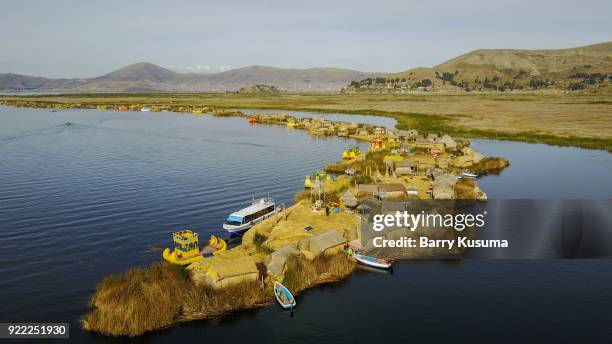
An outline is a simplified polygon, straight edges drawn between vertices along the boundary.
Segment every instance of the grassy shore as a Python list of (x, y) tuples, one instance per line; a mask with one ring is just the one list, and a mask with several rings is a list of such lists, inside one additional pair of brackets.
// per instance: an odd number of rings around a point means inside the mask
[(442, 132), (456, 136), (486, 138), (598, 149), (612, 150), (612, 95), (607, 93), (595, 94), (566, 93), (558, 94), (441, 94), (381, 95), (363, 94), (355, 95), (333, 94), (307, 94), (251, 95), (211, 93), (203, 94), (81, 94), (25, 96), (0, 96), (0, 101), (11, 104), (30, 103), (24, 106), (45, 107), (55, 104), (76, 104), (80, 107), (93, 107), (100, 105), (195, 106), (242, 109), (268, 109), (292, 111), (312, 111), (330, 113), (351, 113), (394, 117), (398, 122), (398, 129), (414, 128), (430, 132)]
[[(182, 267), (166, 263), (154, 263), (147, 267), (141, 268), (133, 268), (122, 274), (105, 277), (98, 286), (90, 301), (90, 310), (81, 321), (84, 329), (106, 335), (135, 337), (148, 332), (165, 328), (181, 321), (212, 318), (238, 310), (263, 306), (273, 302), (272, 280), (268, 280), (264, 285), (257, 283), (243, 283), (220, 289), (215, 289), (205, 286), (196, 286), (190, 279), (187, 271)], [(356, 265), (345, 253), (327, 256), (320, 256), (310, 262), (301, 257), (292, 257), (288, 260), (286, 283), (296, 293), (322, 283), (337, 281), (350, 276)]]

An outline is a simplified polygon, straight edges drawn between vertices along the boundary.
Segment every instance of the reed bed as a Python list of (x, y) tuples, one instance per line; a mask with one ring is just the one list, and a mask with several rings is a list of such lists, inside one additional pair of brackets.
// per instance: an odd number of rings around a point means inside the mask
[(318, 284), (340, 280), (349, 276), (355, 270), (356, 263), (344, 253), (329, 255), (321, 255), (316, 257), (312, 260), (308, 260), (300, 256), (291, 256), (287, 259), (285, 275), (283, 282), (292, 292), (298, 293), (308, 288)]
[[(122, 274), (105, 277), (99, 285), (90, 300), (89, 312), (80, 320), (84, 329), (105, 335), (135, 337), (151, 331), (162, 329), (181, 321), (212, 318), (244, 309), (263, 306), (273, 301), (272, 281), (268, 280), (265, 286), (258, 282), (246, 282), (224, 288), (216, 289), (206, 286), (196, 286), (190, 279), (188, 272), (182, 267), (165, 263), (154, 263), (147, 267), (133, 268)], [(328, 256), (321, 256), (309, 261), (302, 257), (292, 257), (288, 260), (285, 281), (292, 291), (298, 292), (321, 283), (333, 281), (348, 277), (356, 265), (344, 253)]]
[(154, 263), (148, 267), (131, 269), (120, 275), (106, 276), (98, 286), (90, 301), (90, 310), (82, 319), (83, 329), (107, 335), (133, 337), (151, 331), (167, 327), (179, 321), (211, 317), (240, 309), (252, 307), (265, 303), (269, 297), (258, 283), (245, 283), (222, 289), (214, 289), (204, 286), (196, 286), (190, 279), (184, 268), (167, 263)]

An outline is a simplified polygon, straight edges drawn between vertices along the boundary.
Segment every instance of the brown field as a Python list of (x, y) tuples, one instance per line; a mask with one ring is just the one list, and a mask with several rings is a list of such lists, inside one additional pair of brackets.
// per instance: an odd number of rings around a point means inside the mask
[(612, 94), (605, 92), (590, 94), (574, 93), (540, 94), (513, 93), (481, 94), (425, 94), (391, 95), (359, 94), (352, 95), (338, 94), (297, 94), (263, 95), (213, 94), (89, 94), (22, 97), (0, 96), (0, 101), (34, 101), (38, 103), (77, 103), (82, 105), (121, 104), (204, 106), (224, 108), (248, 108), (290, 110), (316, 110), (326, 112), (353, 112), (392, 116), (398, 119), (399, 127), (428, 123), (430, 130), (444, 122), (444, 130), (451, 128), (458, 135), (466, 132), (466, 136), (489, 136), (505, 132), (509, 139), (523, 140), (525, 135), (541, 135), (559, 137), (587, 138), (608, 141), (612, 139)]

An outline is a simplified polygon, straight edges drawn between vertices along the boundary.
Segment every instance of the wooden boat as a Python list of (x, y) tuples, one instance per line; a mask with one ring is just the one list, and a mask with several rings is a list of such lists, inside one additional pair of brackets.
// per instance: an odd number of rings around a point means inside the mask
[(356, 252), (354, 252), (353, 254), (352, 252), (352, 257), (358, 262), (365, 265), (381, 269), (389, 269), (392, 265), (393, 262), (391, 260), (378, 258), (364, 255)]
[(274, 292), (276, 299), (280, 306), (284, 309), (291, 309), (295, 308), (296, 304), (295, 298), (289, 290), (284, 285), (277, 281), (275, 281), (274, 286)]

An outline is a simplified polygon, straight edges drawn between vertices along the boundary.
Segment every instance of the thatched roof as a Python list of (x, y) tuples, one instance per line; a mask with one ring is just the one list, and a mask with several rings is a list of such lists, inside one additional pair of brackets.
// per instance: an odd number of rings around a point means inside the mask
[(271, 255), (271, 261), (266, 265), (268, 272), (278, 276), (283, 274), (285, 265), (287, 258), (291, 255), (297, 255), (301, 253), (296, 249), (298, 248), (293, 244), (289, 244), (282, 247), (275, 251)]
[(353, 207), (357, 206), (358, 200), (348, 189), (340, 198), (340, 200), (344, 202), (346, 206)]
[(436, 199), (450, 199), (454, 198), (454, 187), (446, 182), (440, 182), (442, 183), (434, 184), (433, 187), (433, 198)]
[(419, 138), (414, 142), (418, 145), (431, 145), (432, 143), (432, 141), (428, 139), (423, 138)]
[(418, 164), (414, 161), (408, 160), (405, 160), (401, 161), (396, 161), (395, 163), (395, 167), (416, 167)]
[(378, 187), (376, 184), (358, 184), (357, 188), (357, 192), (359, 193), (363, 192), (364, 193), (372, 193), (377, 191)]
[(397, 183), (393, 183), (391, 184), (383, 184), (379, 185), (379, 189), (380, 191), (389, 192), (398, 192), (396, 191), (404, 192), (405, 190), (405, 188), (403, 184)]
[(238, 258), (228, 259), (219, 259), (212, 262), (208, 270), (209, 274), (214, 279), (218, 281), (230, 277), (254, 273), (259, 273), (254, 259), (250, 256), (243, 256)]
[(457, 147), (457, 143), (456, 142), (453, 138), (448, 135), (446, 135), (442, 136), (438, 141), (441, 143), (445, 144), (446, 147), (451, 149), (455, 149)]
[(324, 252), (325, 250), (336, 246), (345, 244), (346, 240), (335, 230), (331, 230), (319, 234), (308, 239), (309, 241), (308, 250), (315, 256)]
[(453, 186), (457, 183), (457, 179), (453, 176), (449, 174), (443, 174), (441, 175), (436, 177), (435, 182), (434, 180), (434, 185), (437, 184), (442, 183), (446, 183), (452, 186)]

